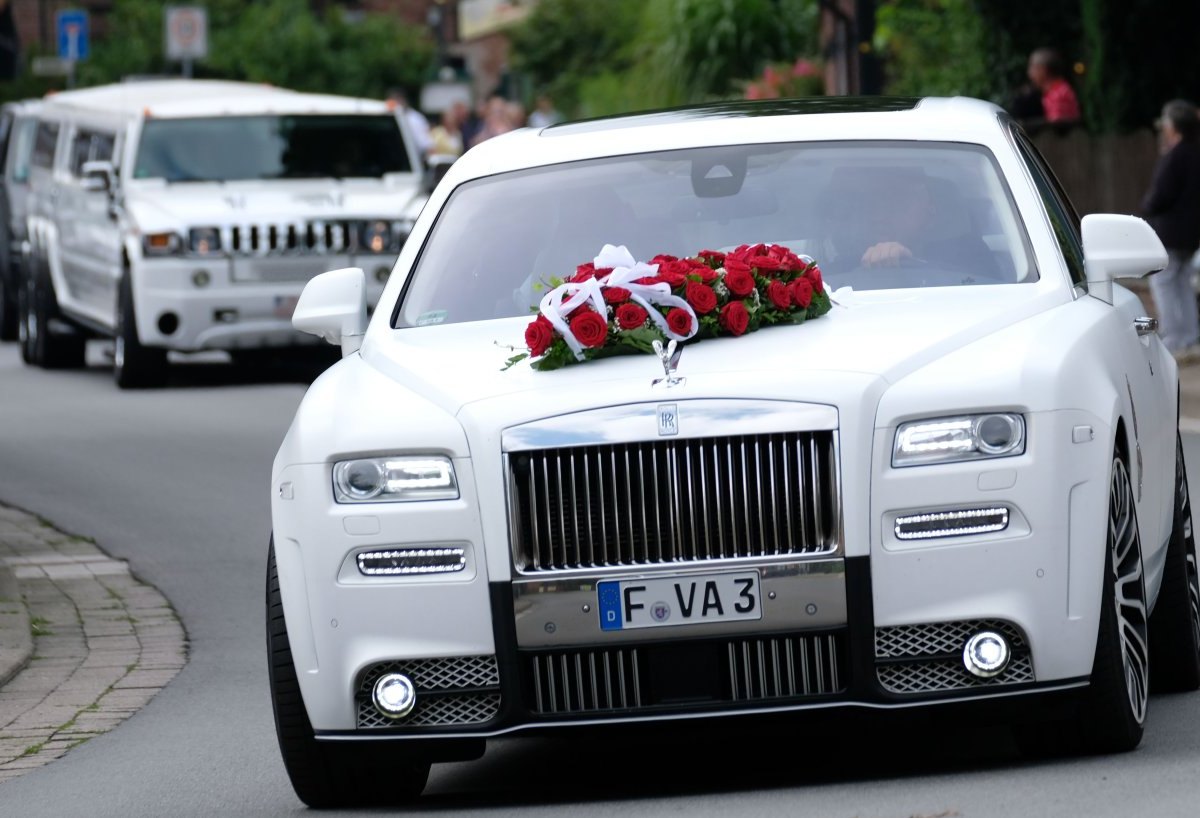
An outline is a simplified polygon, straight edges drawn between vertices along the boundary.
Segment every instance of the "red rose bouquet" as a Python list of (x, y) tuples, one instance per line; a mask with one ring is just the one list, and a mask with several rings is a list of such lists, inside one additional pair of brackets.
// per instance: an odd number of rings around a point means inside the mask
[(535, 369), (548, 370), (598, 357), (633, 352), (653, 352), (653, 343), (741, 335), (767, 325), (800, 323), (827, 313), (831, 306), (817, 264), (808, 256), (799, 256), (782, 245), (743, 245), (728, 253), (706, 250), (686, 259), (660, 254), (647, 263), (635, 262), (625, 247), (606, 246), (592, 263), (582, 264), (568, 280), (551, 280), (553, 288), (542, 300), (536, 317), (525, 330), (527, 351), (509, 358), (508, 367), (530, 356)]

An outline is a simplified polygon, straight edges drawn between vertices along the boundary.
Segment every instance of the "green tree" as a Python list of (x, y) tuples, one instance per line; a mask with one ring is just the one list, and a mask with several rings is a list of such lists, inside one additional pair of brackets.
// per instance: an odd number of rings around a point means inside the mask
[(885, 92), (898, 95), (963, 95), (1001, 101), (1005, 89), (998, 86), (988, 66), (983, 46), (984, 26), (972, 0), (892, 0), (881, 4), (877, 10), (874, 47), (884, 61), (886, 79)]

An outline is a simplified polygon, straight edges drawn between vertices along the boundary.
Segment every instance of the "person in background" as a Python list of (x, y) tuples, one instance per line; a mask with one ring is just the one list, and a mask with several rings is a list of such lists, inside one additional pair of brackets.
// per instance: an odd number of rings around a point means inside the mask
[(485, 99), (479, 99), (467, 113), (466, 117), (460, 126), (464, 149), (476, 144), (476, 138), (483, 128), (487, 103)]
[(513, 130), (512, 117), (508, 103), (502, 96), (494, 95), (487, 100), (482, 127), (473, 138), (469, 146), (474, 146), (495, 136)]
[(543, 128), (556, 124), (562, 120), (561, 114), (556, 110), (550, 97), (546, 94), (541, 94), (536, 98), (535, 109), (528, 117), (528, 126), (536, 128)]
[(462, 131), (462, 126), (468, 114), (467, 106), (462, 101), (456, 101), (442, 113), (440, 124), (431, 129), (431, 144), (430, 155), (438, 155), (458, 157), (463, 153), (465, 144)]
[(432, 145), (431, 130), (427, 119), (421, 112), (411, 107), (408, 100), (407, 93), (401, 89), (394, 89), (389, 92), (387, 101), (396, 113), (405, 123), (423, 160), (429, 152)]
[(1141, 203), (1142, 214), (1156, 231), (1168, 253), (1167, 267), (1150, 277), (1151, 293), (1158, 313), (1160, 338), (1181, 365), (1200, 362), (1200, 315), (1191, 279), (1190, 259), (1200, 245), (1200, 114), (1191, 102), (1176, 99), (1166, 103), (1157, 124), (1160, 136), (1160, 156), (1155, 167), (1150, 186)]
[(1045, 122), (1054, 123), (1068, 123), (1080, 121), (1081, 116), (1080, 107), (1075, 93), (1065, 76), (1062, 56), (1056, 51), (1049, 48), (1039, 48), (1032, 52), (1028, 61), (1027, 76), (1035, 88), (1040, 92)]

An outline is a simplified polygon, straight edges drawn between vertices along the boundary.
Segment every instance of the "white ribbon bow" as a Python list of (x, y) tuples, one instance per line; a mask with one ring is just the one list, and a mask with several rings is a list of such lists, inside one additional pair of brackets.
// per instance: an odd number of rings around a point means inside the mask
[[(620, 287), (630, 291), (630, 300), (642, 306), (668, 339), (679, 341), (688, 340), (697, 333), (699, 322), (694, 310), (684, 299), (672, 294), (670, 285), (665, 282), (653, 284), (636, 284), (639, 279), (655, 277), (659, 266), (635, 261), (626, 247), (606, 244), (593, 262), (596, 269), (611, 268), (611, 272), (602, 278), (578, 282), (566, 282), (547, 293), (540, 302), (539, 310), (562, 336), (578, 361), (584, 359), (584, 347), (573, 334), (565, 317), (581, 305), (590, 302), (592, 307), (607, 320), (607, 306), (603, 297), (602, 287)], [(681, 335), (670, 330), (665, 317), (658, 311), (657, 306), (684, 309), (692, 319), (689, 332)]]

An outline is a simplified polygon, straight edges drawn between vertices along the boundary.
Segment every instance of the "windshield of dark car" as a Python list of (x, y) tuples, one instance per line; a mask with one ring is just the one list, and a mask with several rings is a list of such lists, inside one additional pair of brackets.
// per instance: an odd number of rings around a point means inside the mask
[(393, 114), (371, 115), (269, 115), (147, 120), (143, 125), (133, 176), (138, 179), (161, 178), (170, 182), (247, 180), (251, 179), (380, 177), (387, 173), (412, 170), (397, 122)]
[[(1037, 280), (1025, 233), (992, 154), (982, 147), (952, 143), (846, 142), (734, 146), (683, 150), (574, 162), (482, 178), (459, 186), (444, 206), (413, 271), (395, 315), (394, 326), (463, 322), (529, 314), (553, 279), (570, 277), (578, 265), (591, 261), (606, 243), (627, 246), (635, 259), (646, 261), (657, 255), (693, 256), (702, 250), (728, 250), (743, 244), (776, 243), (816, 259), (829, 286), (861, 289), (1018, 283)], [(892, 263), (872, 264), (872, 249), (890, 242), (906, 247)]]

